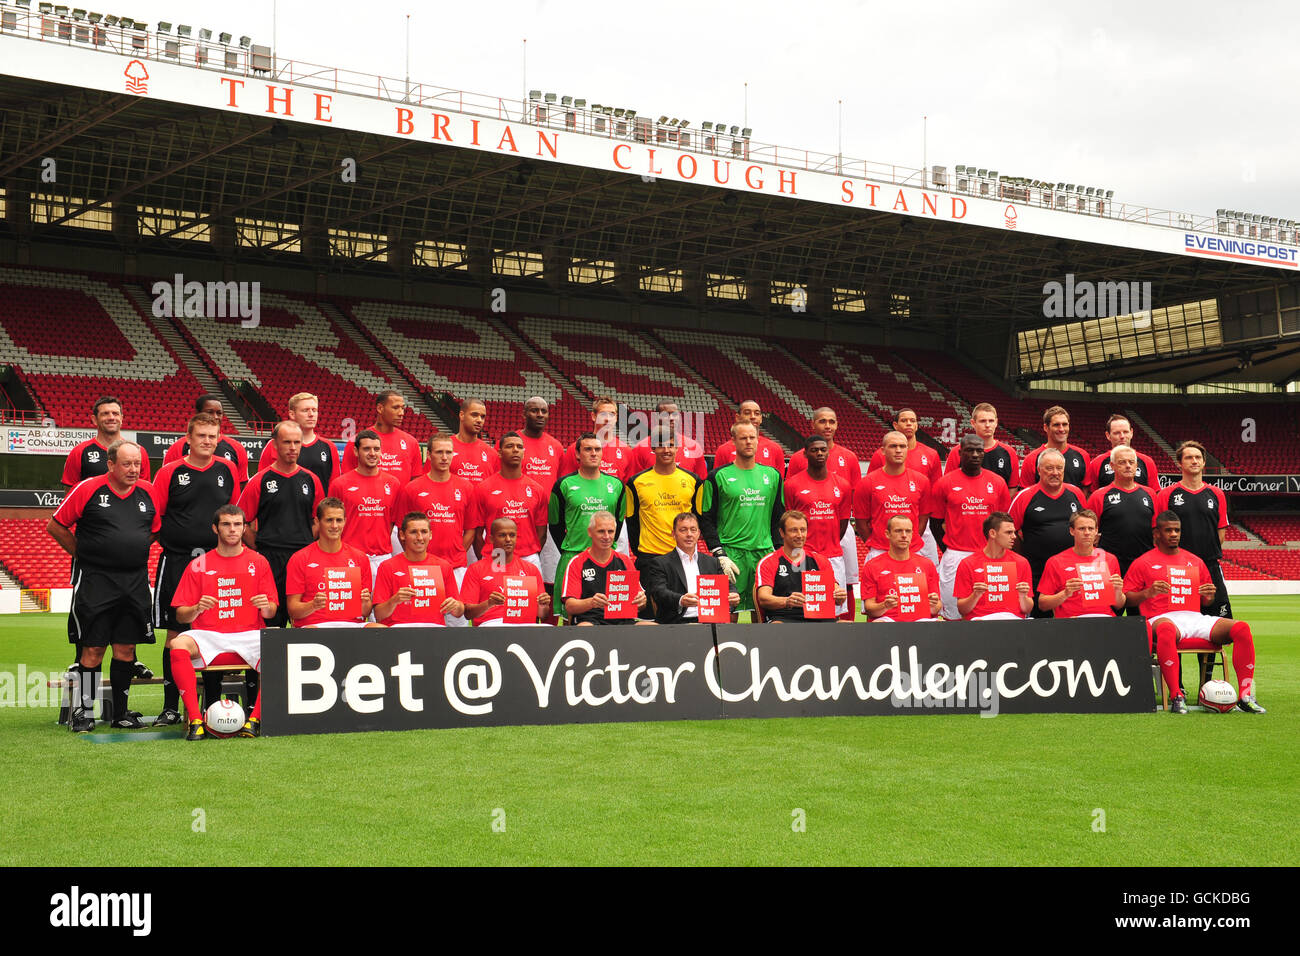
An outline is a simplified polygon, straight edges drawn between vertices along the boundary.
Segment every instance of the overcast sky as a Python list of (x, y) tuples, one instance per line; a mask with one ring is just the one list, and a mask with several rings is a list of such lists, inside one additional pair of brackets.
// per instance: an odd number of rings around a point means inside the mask
[[(279, 0), (276, 35), (280, 56), (401, 78), (405, 70), (407, 13), (411, 13), (411, 80), (498, 96), (519, 97), (525, 88), (522, 39), (527, 38), (527, 86), (651, 114), (745, 125), (745, 82), (753, 140), (832, 153), (838, 149), (838, 100), (843, 100), (843, 153), (850, 157), (920, 168), (923, 160), (923, 115), (928, 115), (928, 161), (932, 165), (976, 164), (1005, 174), (1113, 188), (1116, 201), (1208, 215), (1220, 207), (1300, 219), (1300, 128), (1294, 78), (1300, 29), (1300, 5), (1281, 2), (1094, 3), (1091, 7), (994, 0), (909, 4), (762, 0), (637, 3), (518, 0), (434, 4), (380, 0), (346, 4)], [(227, 0), (219, 5), (183, 0), (135, 0), (120, 11), (155, 25), (162, 19), (272, 42), (271, 0)]]

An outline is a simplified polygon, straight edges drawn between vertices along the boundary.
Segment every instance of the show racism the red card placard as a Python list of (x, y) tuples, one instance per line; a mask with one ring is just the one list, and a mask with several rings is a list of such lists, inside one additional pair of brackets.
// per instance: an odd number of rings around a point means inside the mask
[(1096, 554), (1090, 559), (1079, 559), (1076, 564), (1076, 573), (1082, 583), (1081, 596), (1084, 613), (1103, 613), (1112, 607), (1113, 591), (1109, 578), (1108, 566), (1104, 554)]
[(827, 619), (834, 618), (836, 614), (834, 596), (835, 579), (833, 573), (822, 571), (804, 571), (802, 575), (802, 590), (804, 597), (804, 619)]
[(729, 579), (724, 575), (699, 575), (697, 579), (697, 595), (699, 599), (698, 618), (701, 623), (728, 623), (730, 619), (729, 590)]
[(324, 568), (320, 588), (325, 594), (328, 602), (326, 609), (330, 614), (340, 614), (345, 617), (358, 619), (362, 616), (361, 585), (361, 569), (354, 567), (347, 568)]
[(436, 609), (440, 607), (445, 599), (446, 593), (441, 568), (436, 566), (422, 567), (413, 565), (410, 569), (411, 577), (411, 586), (418, 592), (412, 601), (412, 609), (417, 611)]
[(896, 621), (915, 621), (929, 616), (928, 601), (923, 593), (926, 581), (924, 576), (910, 573), (895, 574), (894, 585), (891, 590), (899, 600), (899, 606), (887, 615)]
[(538, 588), (536, 579), (527, 575), (506, 575), (503, 579), (504, 594), (506, 599), (504, 620), (508, 623), (532, 624), (537, 622), (538, 614)]
[(604, 614), (605, 619), (628, 619), (637, 617), (638, 609), (635, 603), (635, 598), (639, 590), (639, 571), (609, 571), (606, 576), (606, 591), (607, 603)]
[(1169, 610), (1174, 611), (1183, 610), (1201, 612), (1201, 603), (1199, 589), (1199, 575), (1197, 569), (1187, 566), (1169, 565), (1167, 569), (1169, 577), (1170, 590), (1169, 597)]

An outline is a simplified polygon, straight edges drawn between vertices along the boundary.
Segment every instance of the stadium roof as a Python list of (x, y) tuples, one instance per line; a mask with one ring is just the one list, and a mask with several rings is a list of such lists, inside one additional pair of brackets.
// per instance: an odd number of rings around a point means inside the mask
[[(331, 229), (360, 233), (402, 253), (397, 264), (370, 268), (406, 271), (413, 243), (464, 245), (471, 256), (515, 249), (540, 254), (552, 286), (574, 262), (614, 262), (609, 294), (646, 299), (636, 279), (648, 273), (682, 270), (687, 298), (693, 286), (736, 276), (752, 291), (736, 308), (775, 310), (770, 293), (801, 285), (822, 317), (887, 329), (901, 325), (895, 304), (906, 302), (907, 328), (944, 340), (959, 323), (965, 336), (1006, 342), (1015, 330), (1058, 324), (1044, 315), (1044, 286), (1072, 274), (1077, 282), (1151, 282), (1155, 307), (1220, 298), (1296, 282), (1297, 246), (1236, 236), (1236, 223), (1126, 207), (1039, 184), (948, 174), (943, 186), (929, 173), (757, 144), (732, 132), (709, 142), (696, 130), (687, 146), (680, 129), (606, 112), (418, 89), (303, 67), (256, 59), (258, 52), (217, 46), (199, 69), (190, 43), (174, 58), (155, 36), (109, 31), (99, 49), (44, 27), (45, 39), (0, 32), (0, 182), (9, 197), (54, 193), (76, 200), (52, 225), (104, 205), (162, 208), (186, 214), (158, 240), (179, 250), (197, 245), (178, 239), (187, 224), (210, 223), (215, 241), (239, 217), (292, 225), (296, 232), (255, 249), (228, 247), (223, 257), (317, 263), (327, 258)], [(1219, 343), (1199, 355), (1127, 357), (1069, 375), (1101, 381), (1134, 376), (1180, 382), (1233, 377), (1284, 381), (1300, 373), (1300, 350), (1267, 333), (1251, 346)], [(865, 311), (830, 314), (832, 290), (862, 293)], [(449, 269), (437, 275), (444, 281), (479, 281), (473, 272)], [(53, 185), (41, 179), (47, 156), (58, 163)], [(344, 182), (341, 163), (356, 160), (356, 182)], [(118, 230), (117, 242), (140, 242)]]

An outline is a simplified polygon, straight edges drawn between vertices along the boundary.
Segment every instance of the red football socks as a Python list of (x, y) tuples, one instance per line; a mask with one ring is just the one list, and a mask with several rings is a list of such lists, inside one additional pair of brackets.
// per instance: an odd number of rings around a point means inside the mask
[(1255, 666), (1255, 648), (1251, 631), (1249, 625), (1243, 621), (1235, 621), (1231, 627), (1229, 637), (1232, 644), (1232, 663), (1238, 677), (1240, 696), (1253, 696), (1253, 685)]
[(172, 648), (169, 652), (171, 663), (172, 676), (178, 689), (185, 708), (187, 722), (202, 718), (198, 701), (196, 676), (189, 651), (182, 648)]

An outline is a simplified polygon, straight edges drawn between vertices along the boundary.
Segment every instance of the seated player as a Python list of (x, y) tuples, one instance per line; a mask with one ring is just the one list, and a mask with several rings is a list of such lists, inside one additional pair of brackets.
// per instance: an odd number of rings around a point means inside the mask
[[(207, 733), (197, 694), (195, 660), (199, 669), (220, 664), (246, 664), (260, 671), (260, 633), (265, 621), (276, 616), (278, 598), (272, 572), (267, 560), (241, 542), (245, 529), (245, 514), (237, 505), (224, 505), (215, 511), (214, 526), (218, 539), (217, 548), (192, 560), (183, 574), (172, 600), (177, 621), (193, 626), (175, 638), (170, 649), (173, 676), (179, 688), (188, 723), (187, 741), (206, 739)], [(261, 703), (259, 690), (252, 712), (237, 736), (256, 737), (260, 732)]]
[(864, 611), (873, 622), (938, 621), (941, 607), (940, 586), (937, 570), (932, 562), (922, 554), (912, 551), (914, 535), (911, 518), (895, 514), (886, 523), (889, 550), (869, 559), (861, 570), (859, 587)]
[(432, 533), (430, 519), (419, 511), (404, 515), (398, 532), (403, 551), (380, 564), (375, 586), (374, 613), (376, 621), (391, 627), (430, 626), (447, 626), (451, 620), (462, 617), (465, 611), (453, 567), (448, 561), (428, 552)]
[(1012, 550), (1016, 535), (1015, 522), (1007, 512), (994, 512), (984, 521), (985, 547), (967, 557), (958, 565), (954, 586), (958, 610), (964, 620), (1022, 620), (1028, 616), (1034, 605), (1029, 561)]
[(1113, 617), (1126, 603), (1118, 561), (1115, 555), (1095, 547), (1097, 536), (1097, 518), (1093, 511), (1085, 509), (1072, 515), (1069, 521), (1069, 531), (1076, 545), (1048, 559), (1038, 585), (1040, 609), (1053, 612), (1057, 618), (1090, 617)]
[[(599, 511), (592, 515), (588, 526), (589, 546), (573, 558), (567, 566), (561, 592), (566, 615), (571, 623), (579, 625), (619, 625), (642, 624), (653, 625), (655, 621), (632, 618), (607, 619), (605, 613), (608, 603), (608, 572), (613, 571), (636, 571), (635, 562), (630, 558), (614, 550), (617, 524), (614, 515), (606, 511)], [(647, 598), (645, 591), (639, 584), (633, 602), (638, 610), (646, 606)]]
[[(467, 568), (460, 591), (464, 606), (462, 615), (478, 626), (516, 626), (543, 623), (551, 613), (552, 601), (543, 584), (540, 571), (533, 563), (521, 560), (515, 553), (517, 527), (514, 521), (506, 518), (497, 518), (489, 529), (489, 542), (493, 551)], [(511, 579), (524, 579), (523, 588), (536, 594), (536, 619), (516, 621), (507, 620), (508, 598), (506, 591)]]
[(1156, 547), (1134, 561), (1123, 581), (1127, 604), (1137, 605), (1150, 626), (1160, 669), (1171, 692), (1170, 711), (1175, 714), (1187, 714), (1185, 695), (1180, 684), (1178, 650), (1216, 651), (1226, 644), (1233, 644), (1232, 664), (1239, 681), (1239, 709), (1248, 713), (1267, 713), (1254, 697), (1255, 647), (1250, 627), (1246, 622), (1203, 614), (1200, 609), (1213, 600), (1218, 589), (1202, 559), (1180, 548), (1181, 522), (1176, 513), (1166, 510), (1157, 515), (1154, 537)]
[[(781, 515), (778, 524), (782, 547), (763, 558), (758, 564), (755, 574), (757, 603), (768, 623), (792, 622), (805, 620), (832, 623), (836, 617), (807, 619), (804, 615), (805, 599), (803, 575), (806, 571), (826, 572), (834, 581), (832, 564), (826, 557), (805, 549), (808, 531), (807, 518), (801, 511), (789, 510)], [(837, 605), (847, 600), (847, 590), (836, 582), (832, 596)]]
[[(286, 572), (286, 599), (289, 618), (295, 627), (314, 627), (327, 624), (334, 627), (363, 627), (371, 611), (371, 570), (367, 554), (345, 542), (346, 505), (340, 498), (329, 497), (321, 500), (315, 510), (314, 530), (318, 539), (290, 557)], [(346, 606), (351, 601), (346, 588), (330, 587), (330, 580), (340, 580), (349, 569), (356, 570), (359, 584), (359, 601), (350, 615)], [(331, 591), (338, 595), (331, 601)]]

